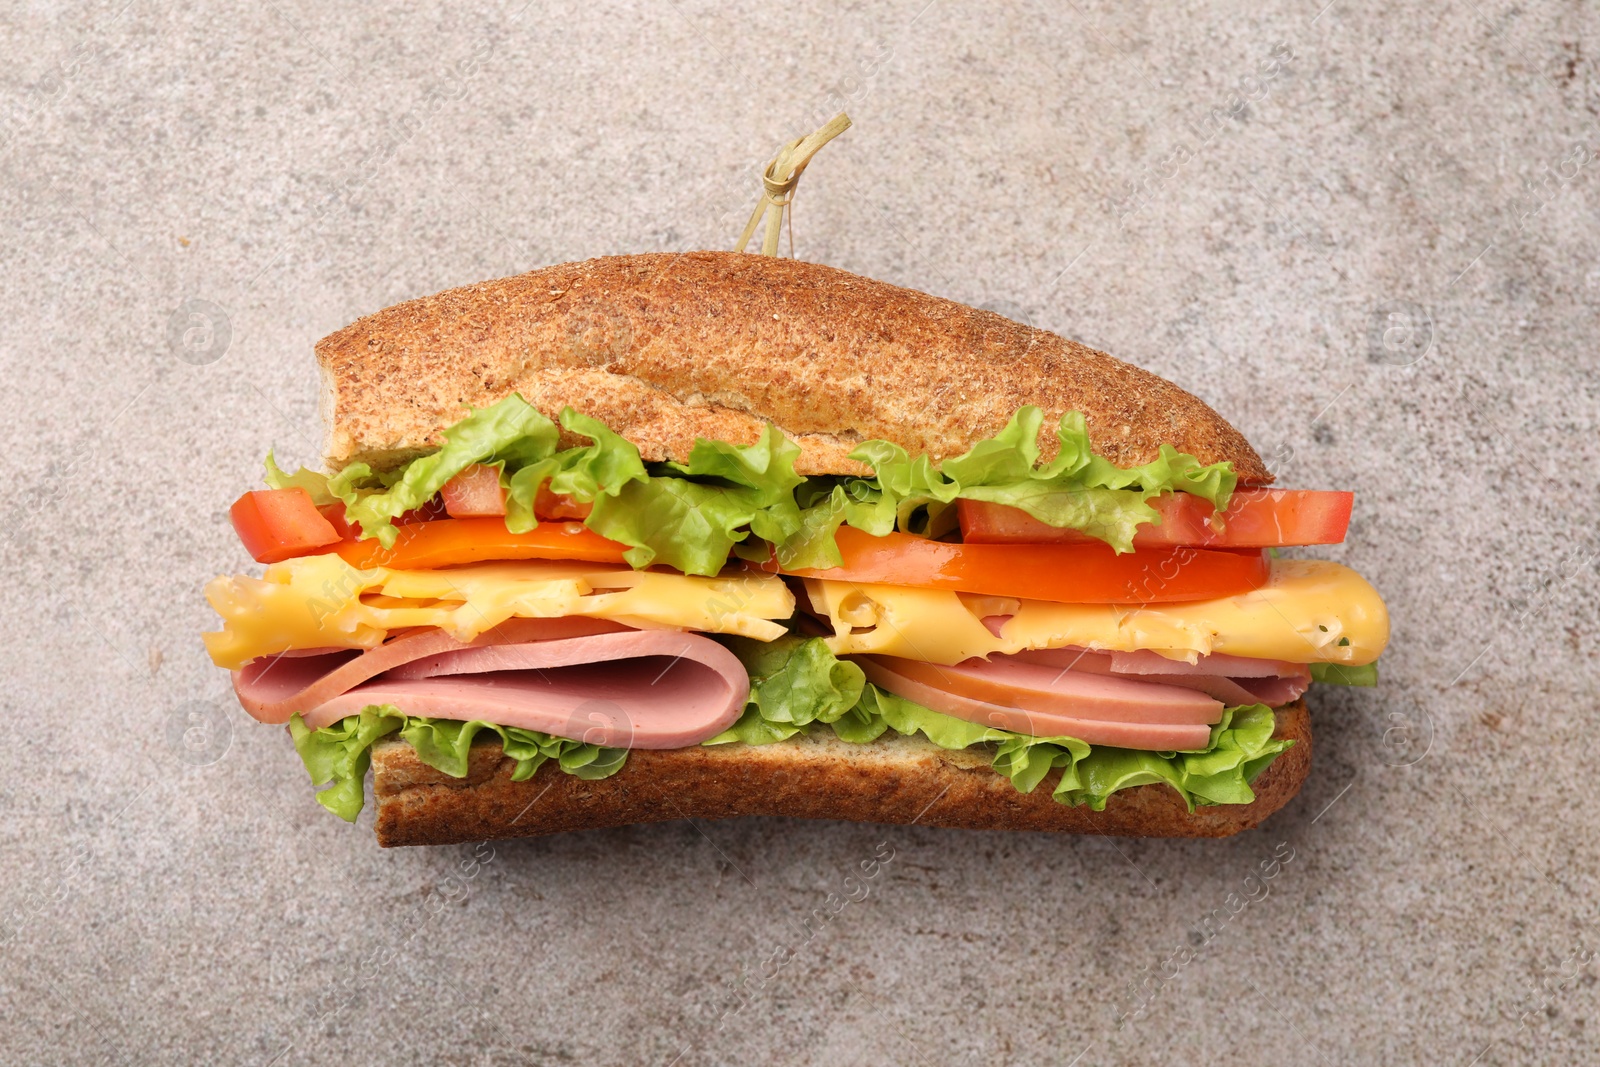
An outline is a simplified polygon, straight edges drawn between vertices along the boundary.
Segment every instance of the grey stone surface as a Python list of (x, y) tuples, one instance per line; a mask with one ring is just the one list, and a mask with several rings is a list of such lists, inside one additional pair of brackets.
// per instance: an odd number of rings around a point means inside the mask
[[(1367, 0), (961, 6), (949, 3), (629, 4), (105, 3), (9, 5), (0, 15), (0, 302), (5, 383), (0, 792), (0, 1063), (1119, 1063), (1498, 1064), (1600, 1062), (1595, 797), (1600, 326), (1600, 16), (1592, 4), (1461, 0), (1411, 7)], [(1328, 553), (1366, 573), (1389, 598), (1396, 628), (1381, 690), (1316, 694), (1317, 767), (1302, 795), (1263, 829), (1223, 843), (1116, 841), (784, 822), (679, 823), (488, 847), (387, 851), (317, 808), (286, 738), (239, 713), (196, 638), (209, 624), (201, 583), (242, 561), (224, 514), (268, 450), (310, 462), (318, 441), (311, 345), (361, 313), (449, 286), (602, 253), (730, 245), (755, 195), (752, 166), (844, 104), (858, 125), (819, 156), (802, 185), (794, 229), (797, 254), (1024, 317), (1170, 376), (1235, 420), (1288, 485), (1358, 492), (1350, 541)], [(1273, 881), (1188, 960), (1205, 922), (1264, 860), (1291, 855)], [(832, 916), (826, 900), (881, 843), (894, 852), (865, 897)], [(212, 307), (210, 337), (187, 314)]]

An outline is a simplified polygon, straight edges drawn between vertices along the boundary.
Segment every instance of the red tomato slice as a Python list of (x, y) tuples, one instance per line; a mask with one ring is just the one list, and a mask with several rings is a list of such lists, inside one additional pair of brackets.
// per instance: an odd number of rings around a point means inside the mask
[[(838, 568), (788, 570), (783, 573), (832, 580), (946, 589), (977, 594), (1070, 603), (1141, 604), (1212, 599), (1250, 591), (1266, 584), (1269, 564), (1262, 552), (1213, 550), (1186, 547), (1145, 549), (1120, 555), (1103, 543), (1051, 545), (945, 543), (902, 533), (879, 537), (842, 525), (836, 538), (844, 561)], [(773, 572), (779, 569), (774, 561), (762, 568)]]
[(243, 544), (257, 562), (272, 563), (304, 554), (340, 540), (340, 534), (314, 505), (308, 493), (301, 487), (246, 492), (231, 507), (230, 516), (235, 529)]
[(481, 516), (503, 516), (506, 512), (505, 492), (500, 483), (500, 473), (497, 468), (483, 464), (472, 464), (450, 479), (440, 491), (446, 511), (453, 518)]
[(535, 502), (535, 515), (540, 521), (569, 519), (586, 520), (594, 508), (592, 504), (578, 502), (568, 495), (551, 492), (547, 483), (540, 486)]
[(342, 502), (336, 502), (318, 507), (317, 511), (328, 521), (338, 535), (340, 540), (353, 539), (359, 531), (359, 526), (348, 521), (346, 517), (345, 507)]
[(435, 520), (446, 517), (446, 507), (440, 494), (436, 494), (419, 507), (403, 512), (392, 519), (392, 525), (399, 526)]
[(385, 549), (376, 539), (343, 541), (331, 549), (357, 568), (428, 569), (489, 560), (554, 559), (607, 563), (625, 563), (623, 556), (628, 546), (604, 538), (577, 522), (545, 522), (526, 533), (514, 534), (507, 530), (504, 521), (496, 516), (420, 522), (400, 528), (393, 548)]
[[(451, 479), (441, 490), (444, 506), (451, 518), (506, 515), (506, 496), (495, 467), (475, 463)], [(541, 484), (534, 505), (535, 516), (542, 521), (549, 520), (586, 519), (592, 510), (592, 504), (579, 503), (566, 495), (551, 492), (547, 484)]]
[[(1182, 545), (1217, 548), (1250, 548), (1337, 544), (1345, 539), (1353, 507), (1353, 492), (1262, 489), (1239, 489), (1233, 495), (1222, 517), (1223, 529), (1214, 528), (1215, 509), (1209, 502), (1187, 493), (1165, 493), (1149, 502), (1162, 518), (1159, 525), (1141, 525), (1132, 539), (1135, 548)], [(1079, 544), (1099, 541), (1078, 530), (1051, 527), (1018, 508), (963, 499), (956, 502), (964, 542), (991, 544)]]
[[(361, 529), (359, 523), (349, 520), (344, 503), (336, 501), (330, 504), (320, 506), (316, 509), (333, 527), (341, 540), (357, 538)], [(404, 526), (433, 520), (444, 516), (444, 507), (437, 495), (421, 507), (404, 512), (391, 521), (394, 526)]]

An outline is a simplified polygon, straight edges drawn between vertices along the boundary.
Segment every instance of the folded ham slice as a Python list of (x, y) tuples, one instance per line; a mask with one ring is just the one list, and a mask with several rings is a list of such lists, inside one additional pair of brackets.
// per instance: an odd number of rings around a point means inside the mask
[(1052, 666), (1062, 670), (1124, 677), (1200, 691), (1232, 707), (1259, 703), (1274, 707), (1294, 702), (1312, 683), (1308, 665), (1216, 654), (1199, 656), (1195, 664), (1169, 658), (1152, 651), (1122, 652), (1096, 652), (1075, 648), (1022, 651), (1010, 656), (995, 656), (993, 660), (1010, 659)]
[[(1275, 707), (1295, 701), (1311, 683), (1306, 665), (1217, 654), (1198, 657), (1196, 664), (1168, 658), (1153, 651), (1101, 652), (1078, 648), (1029, 650), (943, 666), (885, 656), (867, 656), (858, 658), (869, 679), (883, 688), (941, 712), (981, 724), (1038, 736), (1072, 736), (1091, 744), (1157, 751), (1201, 749), (1209, 742), (1209, 726), (1219, 721), (1224, 707), (1262, 703)], [(992, 628), (1005, 617), (984, 620)]]
[(478, 719), (614, 747), (662, 749), (694, 746), (724, 730), (739, 718), (750, 688), (744, 667), (727, 649), (702, 635), (668, 630), (636, 630), (600, 620), (563, 618), (513, 620), (465, 645), (437, 629), (400, 636), (369, 652), (345, 650), (293, 657), (270, 657), (252, 662), (233, 676), (242, 706), (261, 722), (282, 723), (299, 711), (308, 727), (318, 729), (373, 704), (392, 704), (409, 715), (460, 720)]
[(1090, 744), (1156, 751), (1204, 749), (1209, 742), (1210, 724), (1220, 720), (1224, 704), (1192, 689), (1067, 670), (1000, 657), (942, 666), (884, 656), (863, 656), (858, 660), (869, 680), (885, 689), (937, 711), (980, 724), (1035, 736), (1071, 736)]

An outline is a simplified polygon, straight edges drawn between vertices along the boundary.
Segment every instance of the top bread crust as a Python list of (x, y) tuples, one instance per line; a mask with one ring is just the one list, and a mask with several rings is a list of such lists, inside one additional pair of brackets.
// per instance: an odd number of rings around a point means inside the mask
[(553, 419), (565, 405), (599, 419), (637, 445), (645, 461), (685, 460), (697, 436), (748, 445), (771, 423), (802, 447), (795, 469), (803, 475), (871, 473), (847, 454), (865, 439), (883, 438), (939, 461), (960, 454), (1000, 429), (1019, 406), (1037, 404), (1048, 415), (1039, 446), (1047, 459), (1056, 451), (1054, 424), (1064, 411), (1083, 411), (1095, 451), (1123, 467), (1149, 462), (1166, 443), (1207, 463), (1229, 460), (1243, 485), (1268, 485), (1272, 477), (1243, 436), (1205, 403), (1164, 379), (1075, 342), (980, 309), (817, 264), (742, 253), (708, 251), (617, 256), (563, 264), (405, 302), (362, 318), (318, 343), (327, 461), (333, 471), (358, 460), (383, 470), (443, 444), (441, 433), (467, 413), (516, 392)]

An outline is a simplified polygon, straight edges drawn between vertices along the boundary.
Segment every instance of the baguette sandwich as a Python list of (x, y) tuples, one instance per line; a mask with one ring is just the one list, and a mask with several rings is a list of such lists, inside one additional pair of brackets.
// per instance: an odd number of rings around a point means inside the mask
[(1352, 512), (1351, 494), (1270, 489), (1271, 476), (1243, 436), (1204, 403), (1164, 380), (1081, 345), (977, 309), (810, 263), (733, 253), (618, 256), (553, 267), (407, 302), (361, 319), (318, 343), (328, 473), (281, 471), (269, 453), (267, 488), (243, 494), (231, 515), (262, 576), (218, 577), (206, 591), (223, 624), (204, 640), (253, 718), (287, 727), (326, 808), (353, 822), (363, 806), (369, 765), (381, 845), (437, 844), (675, 819), (765, 815), (1150, 836), (1225, 836), (1256, 825), (1294, 796), (1310, 769), (1311, 733), (1303, 694), (1313, 680), (1370, 685), (1388, 636), (1387, 610), (1371, 586), (1345, 566), (1273, 551), (1342, 541)]

